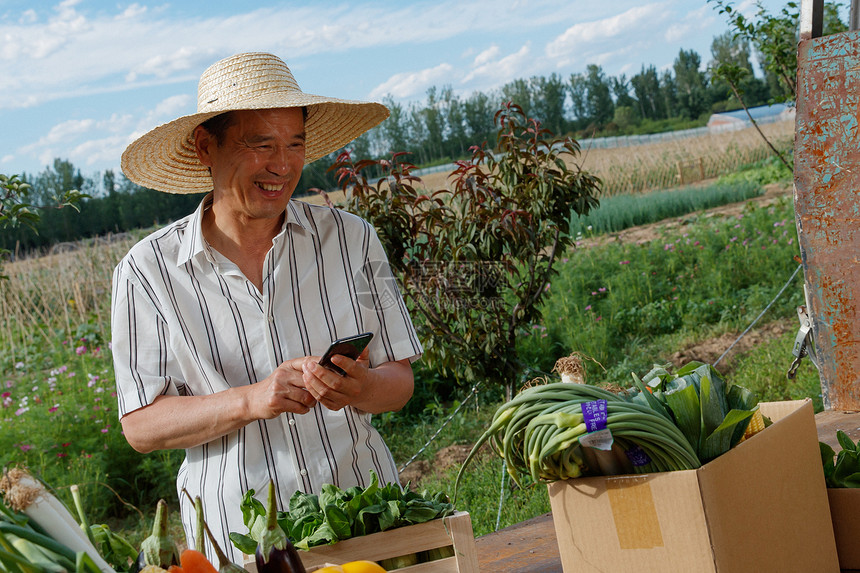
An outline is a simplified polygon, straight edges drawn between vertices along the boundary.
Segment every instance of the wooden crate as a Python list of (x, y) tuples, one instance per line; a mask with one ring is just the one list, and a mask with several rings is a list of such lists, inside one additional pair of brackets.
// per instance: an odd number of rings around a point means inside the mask
[[(344, 540), (332, 545), (315, 547), (308, 551), (298, 551), (303, 563), (309, 573), (327, 564), (340, 564), (357, 560), (378, 561), (444, 547), (453, 547), (454, 556), (393, 570), (399, 573), (479, 573), (475, 542), (470, 517), (467, 512), (455, 512), (453, 515), (420, 524), (392, 529), (387, 531)], [(255, 564), (252, 558), (244, 567), (251, 573), (257, 573)]]

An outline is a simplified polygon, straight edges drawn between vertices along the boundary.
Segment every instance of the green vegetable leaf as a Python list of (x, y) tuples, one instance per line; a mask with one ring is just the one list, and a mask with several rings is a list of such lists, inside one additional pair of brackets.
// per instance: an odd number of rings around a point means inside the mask
[(244, 495), (240, 507), (243, 517), (244, 524), (250, 529), (258, 516), (265, 516), (266, 512), (265, 505), (254, 497), (255, 493), (255, 489), (249, 489)]
[(721, 455), (731, 449), (732, 445), (732, 438), (736, 427), (740, 424), (746, 424), (754, 412), (742, 410), (731, 410), (726, 416), (722, 423), (705, 439), (699, 452), (699, 459), (704, 463)]
[(846, 450), (851, 451), (858, 451), (858, 445), (855, 445), (849, 436), (842, 430), (837, 430), (837, 438), (838, 442), (843, 449), (844, 452)]
[(352, 532), (349, 518), (344, 510), (336, 504), (332, 503), (324, 507), (325, 520), (336, 538), (337, 539), (346, 539), (350, 537)]
[(665, 394), (666, 401), (674, 417), (675, 422), (691, 445), (699, 444), (702, 426), (701, 415), (701, 407), (696, 387), (685, 379), (681, 379), (685, 385)]
[(829, 444), (823, 442), (819, 442), (821, 458), (827, 487), (836, 487), (835, 483), (833, 480), (833, 474), (835, 470), (835, 462), (834, 460), (836, 456), (835, 452)]
[(229, 532), (229, 538), (235, 547), (247, 555), (254, 555), (258, 542), (249, 536), (235, 532)]

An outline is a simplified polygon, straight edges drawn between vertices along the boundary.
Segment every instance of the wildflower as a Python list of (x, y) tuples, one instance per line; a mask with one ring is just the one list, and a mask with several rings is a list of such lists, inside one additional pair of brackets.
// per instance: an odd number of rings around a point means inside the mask
[(57, 456), (58, 457), (63, 458), (68, 456), (68, 454), (64, 452), (60, 452), (56, 454)]
[(19, 370), (23, 369), (25, 366), (24, 362), (18, 362), (15, 364), (15, 368)]
[(67, 442), (62, 444), (62, 447), (66, 448), (67, 447), (72, 444), (70, 443), (72, 442)]
[(602, 316), (599, 316), (595, 317), (595, 319), (596, 322), (601, 320), (602, 318)]
[(626, 261), (620, 261), (619, 264), (622, 265), (626, 265), (630, 264), (630, 261), (628, 260), (624, 260)]
[(77, 355), (82, 355), (86, 353), (87, 351), (87, 347), (83, 345), (76, 347), (75, 351)]
[(110, 425), (107, 425), (107, 426), (101, 429), (101, 433), (108, 433), (109, 431)]
[(18, 447), (20, 448), (22, 452), (26, 452), (30, 450), (34, 447), (33, 445), (25, 444), (19, 444)]
[(15, 414), (16, 416), (20, 416), (29, 411), (29, 407), (24, 406), (26, 407), (20, 407), (16, 410)]
[(601, 287), (597, 290), (602, 293), (602, 292), (606, 292), (607, 289), (605, 287)]
[(591, 305), (587, 305), (584, 310), (586, 311), (590, 311), (592, 307)]
[(56, 404), (52, 407), (48, 409), (49, 413), (53, 413), (57, 411), (59, 408), (59, 404)]

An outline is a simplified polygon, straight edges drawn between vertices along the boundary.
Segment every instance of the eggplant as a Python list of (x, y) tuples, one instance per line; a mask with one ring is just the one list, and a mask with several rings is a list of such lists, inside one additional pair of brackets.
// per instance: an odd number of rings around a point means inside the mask
[(143, 540), (136, 564), (136, 570), (141, 570), (148, 565), (154, 565), (166, 569), (172, 565), (179, 565), (179, 553), (177, 547), (168, 534), (167, 503), (161, 498), (158, 502), (151, 535)]
[(255, 561), (258, 573), (307, 573), (297, 551), (277, 521), (277, 510), (275, 500), (275, 489), (274, 482), (270, 480), (269, 486), (267, 516), (267, 525), (258, 543), (255, 554)]

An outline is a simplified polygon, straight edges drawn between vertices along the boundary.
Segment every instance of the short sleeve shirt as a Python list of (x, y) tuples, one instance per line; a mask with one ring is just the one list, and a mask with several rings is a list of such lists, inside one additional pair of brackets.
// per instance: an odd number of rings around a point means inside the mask
[[(201, 233), (202, 214), (212, 201), (209, 195), (192, 214), (156, 232), (135, 245), (116, 267), (113, 280), (112, 339), (120, 416), (150, 404), (159, 395), (205, 395), (263, 380), (285, 359), (322, 354), (333, 339), (370, 331), (375, 334), (368, 351), (371, 367), (390, 361), (419, 358), (422, 349), (381, 245), (370, 223), (342, 210), (290, 201), (283, 226), (266, 257), (261, 291), (248, 281), (236, 265), (208, 246)], [(245, 492), (252, 488), (264, 500), (270, 478), (276, 482), (279, 509), (286, 509), (294, 491), (318, 493), (326, 482), (343, 488), (369, 485), (371, 468), (383, 482), (398, 482), (398, 474), (390, 453), (367, 414), (349, 407), (335, 412), (318, 405), (305, 415), (285, 414), (270, 420), (259, 420), (211, 442), (188, 449), (176, 481), (188, 540), (195, 539), (194, 510), (181, 491), (201, 497), (207, 522), (224, 550), (232, 550), (234, 562), (241, 563), (242, 555), (229, 543), (228, 532), (247, 533), (239, 506)]]

